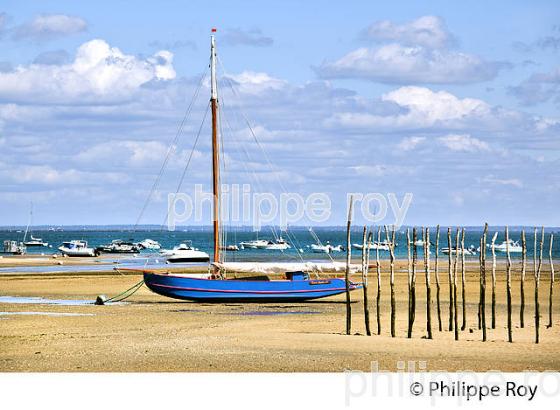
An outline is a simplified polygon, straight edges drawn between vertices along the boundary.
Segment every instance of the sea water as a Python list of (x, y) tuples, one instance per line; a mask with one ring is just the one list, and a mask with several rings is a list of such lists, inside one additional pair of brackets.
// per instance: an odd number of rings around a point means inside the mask
[[(194, 247), (206, 252), (212, 257), (213, 240), (211, 227), (186, 227), (171, 231), (156, 229), (145, 229), (139, 230), (125, 229), (63, 228), (57, 231), (34, 229), (33, 235), (49, 243), (49, 247), (29, 247), (27, 251), (29, 255), (50, 254), (58, 253), (58, 248), (64, 241), (77, 240), (86, 240), (90, 247), (97, 247), (118, 239), (133, 242), (139, 242), (147, 238), (158, 241), (164, 249), (170, 249), (183, 242), (190, 241)], [(281, 235), (293, 248), (284, 251), (272, 250), (248, 249), (224, 252), (226, 261), (288, 261), (315, 260), (330, 261), (329, 254), (313, 253), (309, 245), (317, 243), (309, 229), (302, 227), (290, 228), (289, 232), (281, 232), (278, 228), (264, 227), (258, 233), (247, 227), (226, 228), (226, 243), (230, 245), (259, 238), (272, 240)], [(333, 245), (346, 245), (346, 232), (344, 227), (318, 227), (312, 229), (323, 244), (329, 242)], [(553, 259), (560, 259), (560, 228), (546, 228), (543, 258), (548, 259), (549, 238), (550, 232), (555, 233), (553, 252)], [(395, 254), (396, 258), (406, 258), (407, 253), (406, 240), (406, 227), (397, 230)], [(468, 227), (466, 231), (465, 246), (478, 248), (482, 231), (482, 227)], [(7, 229), (0, 231), (0, 245), (5, 240), (23, 241), (23, 233)], [(530, 260), (533, 255), (534, 244), (533, 228), (525, 228), (527, 240), (527, 255)], [(490, 243), (493, 232), (499, 232), (496, 243), (500, 244), (505, 239), (503, 227), (489, 228), (487, 243)], [(362, 227), (355, 226), (351, 233), (351, 243), (362, 243)], [(131, 258), (129, 263), (137, 264), (140, 259), (151, 254), (157, 258), (157, 250), (143, 250), (139, 257)], [(447, 227), (441, 228), (439, 245), (440, 249), (447, 246)], [(510, 238), (515, 241), (520, 241), (521, 228), (510, 228)], [(335, 252), (330, 255), (334, 260), (343, 262), (346, 256), (344, 252)], [(435, 227), (430, 227), (431, 245), (435, 244)], [(381, 259), (387, 259), (390, 254), (386, 251), (380, 251)], [(512, 259), (521, 258), (521, 253), (511, 253)], [(505, 258), (505, 252), (497, 252), (497, 258)], [(477, 256), (467, 256), (467, 260), (477, 260)], [(353, 248), (353, 253), (356, 257), (361, 252)], [(418, 253), (423, 252), (422, 248), (418, 246)], [(455, 230), (452, 234), (453, 242), (455, 238)], [(382, 231), (382, 241), (386, 236)], [(372, 250), (372, 258), (376, 254)], [(422, 234), (419, 229), (419, 239)]]

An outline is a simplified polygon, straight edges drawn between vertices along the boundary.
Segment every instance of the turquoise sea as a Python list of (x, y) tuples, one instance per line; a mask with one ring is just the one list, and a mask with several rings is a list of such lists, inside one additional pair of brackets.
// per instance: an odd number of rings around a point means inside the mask
[[(49, 247), (28, 247), (28, 254), (52, 254), (58, 252), (57, 248), (62, 242), (77, 239), (86, 240), (91, 247), (99, 246), (110, 242), (115, 239), (137, 242), (147, 238), (160, 242), (164, 249), (168, 249), (185, 241), (191, 241), (194, 247), (212, 254), (212, 233), (210, 227), (184, 227), (172, 232), (165, 230), (150, 228), (133, 229), (125, 227), (64, 227), (55, 229), (45, 227), (33, 229), (33, 235), (49, 243)], [(258, 261), (277, 260), (286, 261), (315, 260), (329, 260), (329, 255), (312, 252), (309, 246), (317, 242), (307, 227), (295, 227), (281, 234), (293, 248), (285, 251), (279, 251), (248, 249), (226, 253), (226, 261)], [(258, 233), (247, 227), (228, 228), (227, 235), (227, 244), (233, 244), (254, 239), (274, 239), (273, 230), (278, 236), (281, 231), (277, 228), (264, 228)], [(346, 245), (346, 231), (344, 227), (317, 227), (312, 229), (324, 245), (328, 240), (333, 245)], [(560, 228), (546, 228), (543, 258), (548, 259), (550, 233), (554, 233), (553, 259), (560, 259)], [(0, 229), (0, 247), (4, 240), (23, 240), (24, 227)], [(402, 227), (397, 233), (396, 258), (406, 258), (406, 227)], [(482, 227), (468, 227), (466, 231), (465, 247), (472, 245), (478, 248)], [(525, 228), (527, 238), (529, 259), (533, 254), (533, 227)], [(353, 227), (351, 237), (351, 243), (362, 243), (362, 227)], [(489, 231), (488, 244), (494, 232), (499, 232), (497, 245), (504, 240), (504, 227), (491, 227)], [(443, 227), (440, 234), (440, 249), (447, 246), (447, 227)], [(514, 240), (520, 240), (521, 228), (510, 228), (510, 237)], [(331, 254), (334, 260), (345, 261), (345, 251)], [(430, 232), (433, 244), (435, 241), (435, 228), (431, 227)], [(388, 252), (381, 251), (381, 257), (385, 259), (389, 257)], [(512, 254), (512, 258), (520, 258), (521, 254)], [(504, 253), (498, 253), (498, 258), (506, 257)], [(361, 251), (353, 249), (353, 254), (357, 255)], [(144, 250), (145, 255), (156, 251)], [(468, 257), (476, 260), (477, 256)], [(423, 250), (418, 248), (419, 253)]]

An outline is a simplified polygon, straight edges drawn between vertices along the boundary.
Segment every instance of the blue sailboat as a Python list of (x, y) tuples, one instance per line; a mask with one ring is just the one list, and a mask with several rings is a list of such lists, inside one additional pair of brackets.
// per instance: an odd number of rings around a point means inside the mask
[[(144, 271), (144, 282), (154, 293), (177, 299), (196, 301), (223, 302), (230, 301), (259, 302), (292, 302), (316, 299), (336, 295), (359, 288), (361, 285), (339, 278), (319, 278), (311, 279), (304, 269), (309, 268), (309, 264), (301, 263), (302, 269), (297, 269), (297, 264), (290, 264), (292, 271), (285, 271), (282, 279), (270, 280), (267, 276), (255, 277), (244, 279), (232, 279), (224, 277), (227, 270), (226, 264), (220, 262), (220, 226), (219, 155), (220, 149), (219, 145), (217, 118), (218, 105), (216, 71), (216, 52), (214, 35), (211, 35), (211, 56), (210, 61), (211, 85), (212, 139), (213, 165), (213, 191), (214, 197), (213, 206), (214, 220), (213, 224), (214, 256), (212, 267), (213, 272), (206, 277), (196, 277), (186, 274), (163, 273), (154, 271)], [(256, 263), (249, 270), (254, 273)], [(281, 264), (275, 264), (276, 270)]]

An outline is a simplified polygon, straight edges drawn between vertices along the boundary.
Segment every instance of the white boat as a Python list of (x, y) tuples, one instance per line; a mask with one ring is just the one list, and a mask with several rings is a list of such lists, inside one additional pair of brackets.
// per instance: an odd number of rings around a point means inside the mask
[(280, 237), (274, 241), (265, 241), (266, 243), (262, 245), (257, 246), (258, 249), (271, 250), (286, 250), (291, 248), (291, 246), (281, 237)]
[(242, 249), (246, 248), (251, 249), (255, 249), (263, 247), (267, 245), (268, 245), (269, 241), (267, 240), (263, 240), (255, 239), (257, 240), (244, 241), (239, 244)]
[(19, 242), (11, 240), (6, 240), (4, 241), (4, 245), (3, 252), (6, 253), (16, 255), (22, 255), (26, 253), (26, 246), (21, 242)]
[(144, 249), (148, 249), (157, 250), (161, 249), (161, 247), (160, 243), (154, 240), (148, 239), (146, 239), (136, 244), (139, 248)]
[[(477, 251), (474, 246), (471, 245), (470, 247), (464, 249), (464, 252), (465, 256), (473, 256), (477, 254)], [(455, 253), (461, 254), (462, 252), (460, 248), (458, 249), (454, 247), (452, 249), (451, 247), (451, 254), (457, 254)], [(447, 254), (449, 254), (450, 252), (448, 247), (446, 247), (441, 249), (442, 253)]]
[(340, 252), (345, 250), (342, 246), (343, 245), (333, 246), (328, 241), (325, 245), (321, 244), (314, 244), (310, 245), (310, 247), (314, 253), (325, 253)]
[(196, 262), (209, 262), (210, 258), (208, 254), (196, 248), (193, 248), (190, 243), (182, 243), (171, 250), (164, 250), (159, 253), (165, 257), (168, 263)]
[(47, 247), (48, 245), (48, 243), (43, 241), (41, 238), (35, 238), (32, 234), (30, 237), (31, 239), (27, 241), (24, 242), (24, 245), (28, 247), (39, 247), (39, 246), (43, 247)]
[[(26, 247), (47, 247), (49, 243), (43, 242), (42, 238), (35, 238), (32, 234), (30, 228), (32, 226), (33, 214), (33, 205), (31, 202), (29, 219), (24, 235), (23, 242)], [(31, 240), (27, 240), (27, 236), (28, 232), (30, 235)]]
[(220, 249), (226, 251), (239, 251), (240, 249), (240, 247), (234, 244), (231, 245), (221, 246)]
[(101, 246), (96, 249), (100, 253), (127, 253), (125, 254), (139, 253), (140, 249), (137, 245), (132, 243), (119, 240), (113, 240), (110, 244)]
[(95, 249), (88, 247), (87, 241), (79, 240), (73, 240), (68, 242), (64, 242), (58, 249), (63, 255), (71, 257), (90, 257), (97, 256), (97, 253)]
[[(499, 252), (506, 252), (508, 247), (509, 247), (509, 252), (514, 253), (518, 253), (523, 251), (522, 247), (519, 243), (518, 241), (514, 241), (510, 239), (509, 240), (508, 242), (505, 241), (498, 245), (495, 245), (495, 250)], [(487, 246), (491, 247), (491, 244)]]
[[(390, 249), (389, 247), (389, 243), (385, 241), (381, 241), (383, 242), (371, 242), (366, 245), (366, 247), (370, 250), (376, 250), (378, 249), (384, 251), (389, 251)], [(356, 244), (352, 244), (352, 247), (356, 249), (362, 250), (363, 248), (363, 244), (358, 244), (354, 243)]]

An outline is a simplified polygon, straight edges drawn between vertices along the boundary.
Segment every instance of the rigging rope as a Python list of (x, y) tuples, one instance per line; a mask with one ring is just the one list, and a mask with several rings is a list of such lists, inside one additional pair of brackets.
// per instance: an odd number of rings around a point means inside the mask
[[(239, 107), (239, 112), (243, 118), (247, 126), (248, 127), (255, 142), (263, 154), (267, 162), (270, 169), (274, 175), (283, 192), (283, 193), (287, 194), (287, 191), (279, 177), (277, 172), (275, 172), (272, 162), (267, 152), (257, 138), (251, 125), (248, 119)], [(299, 241), (297, 240), (296, 236), (291, 234), (287, 229), (285, 232), (289, 240), (294, 247), (298, 255), (303, 263), (303, 258), (301, 254)], [(227, 81), (233, 94), (240, 99), (240, 97), (235, 90), (231, 81), (228, 76), (224, 66), (220, 58), (217, 58), (218, 62), (224, 73), (224, 77)], [(273, 234), (276, 238), (275, 232)]]
[(197, 87), (189, 105), (186, 110), (175, 136), (169, 145), (166, 156), (157, 176), (145, 201), (139, 215), (133, 228), (134, 232), (139, 224), (153, 195), (157, 189), (166, 167), (174, 150), (179, 137), (197, 99), (207, 74), (208, 68), (206, 68), (201, 77)]
[[(189, 156), (183, 171), (175, 193), (176, 196), (181, 188), (188, 169), (190, 165), (192, 159), (204, 125), (210, 107), (210, 103), (208, 103), (203, 119), (199, 128)], [(169, 215), (169, 209), (168, 207), (165, 218), (161, 225), (161, 231), (163, 231), (165, 223), (168, 219)]]

